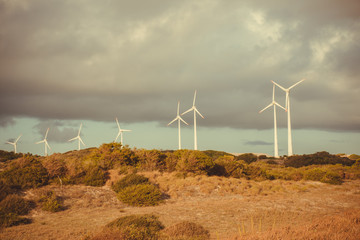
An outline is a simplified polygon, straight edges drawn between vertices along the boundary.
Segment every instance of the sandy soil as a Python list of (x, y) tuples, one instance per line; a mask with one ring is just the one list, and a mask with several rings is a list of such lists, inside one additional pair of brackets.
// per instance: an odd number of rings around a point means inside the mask
[[(23, 239), (62, 239), (66, 240), (81, 239), (98, 231), (106, 224), (119, 217), (134, 214), (156, 214), (166, 227), (184, 220), (195, 222), (200, 224), (210, 231), (212, 239), (225, 239), (241, 232), (263, 231), (273, 228), (279, 228), (290, 224), (294, 225), (298, 224), (309, 223), (314, 219), (339, 213), (352, 209), (360, 209), (360, 181), (349, 181), (339, 186), (310, 182), (301, 182), (302, 186), (306, 186), (306, 190), (298, 191), (284, 191), (267, 194), (250, 195), (242, 194), (197, 194), (197, 188), (193, 188), (193, 194), (166, 200), (164, 204), (153, 207), (129, 207), (118, 201), (114, 192), (107, 185), (101, 188), (85, 186), (65, 186), (61, 188), (57, 186), (46, 186), (45, 188), (53, 190), (65, 199), (66, 210), (56, 213), (51, 213), (36, 209), (31, 212), (29, 216), (34, 220), (32, 224), (16, 226), (1, 230), (0, 239), (8, 240)], [(33, 198), (34, 190), (26, 192), (26, 198)]]

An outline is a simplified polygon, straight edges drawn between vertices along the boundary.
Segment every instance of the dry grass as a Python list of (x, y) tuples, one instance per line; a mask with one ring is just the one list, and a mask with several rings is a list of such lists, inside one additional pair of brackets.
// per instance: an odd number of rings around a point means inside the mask
[[(117, 218), (134, 214), (155, 214), (166, 227), (171, 226), (183, 221), (195, 222), (209, 230), (211, 239), (235, 239), (245, 235), (254, 240), (264, 235), (263, 240), (275, 232), (304, 230), (311, 231), (315, 225), (321, 223), (320, 219), (330, 219), (329, 216), (343, 213), (349, 210), (356, 212), (360, 207), (360, 181), (348, 181), (341, 185), (332, 185), (316, 182), (268, 181), (258, 182), (241, 179), (199, 176), (192, 176), (183, 178), (175, 173), (145, 172), (142, 173), (171, 197), (162, 205), (150, 207), (130, 207), (123, 204), (116, 198), (116, 194), (110, 188), (111, 181), (121, 177), (117, 173), (112, 174), (112, 179), (103, 187), (92, 187), (79, 185), (62, 187), (55, 185), (43, 187), (44, 190), (54, 191), (58, 195), (64, 199), (65, 211), (51, 213), (38, 209), (32, 210), (28, 216), (33, 219), (33, 223), (4, 229), (0, 233), (0, 239), (14, 240), (19, 239), (63, 239), (70, 240), (81, 239), (85, 236), (91, 236), (101, 230), (103, 226)], [(35, 195), (34, 190), (30, 190), (25, 193), (25, 198), (32, 199)], [(345, 226), (358, 226), (357, 222), (348, 222)], [(327, 230), (319, 225), (318, 232)], [(348, 214), (342, 219), (351, 218)]]

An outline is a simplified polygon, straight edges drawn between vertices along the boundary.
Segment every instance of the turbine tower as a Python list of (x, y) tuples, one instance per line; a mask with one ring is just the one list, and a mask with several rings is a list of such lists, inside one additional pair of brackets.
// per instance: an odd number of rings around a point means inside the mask
[(36, 142), (36, 144), (43, 143), (44, 143), (45, 150), (44, 153), (45, 151), (44, 155), (46, 156), (48, 155), (47, 150), (47, 148), (51, 149), (47, 141), (47, 137), (49, 130), (49, 128), (48, 128), (45, 135), (44, 139), (42, 141)]
[(80, 127), (78, 133), (79, 134), (75, 137), (67, 141), (73, 141), (77, 139), (78, 139), (78, 150), (82, 149), (81, 148), (81, 144), (79, 143), (82, 143), (85, 147), (85, 145), (80, 136), (81, 128), (82, 128), (82, 124), (81, 122)]
[(285, 91), (286, 95), (286, 104), (285, 108), (287, 109), (287, 115), (288, 133), (288, 156), (292, 156), (293, 154), (292, 136), (291, 131), (291, 125), (290, 106), (290, 96), (289, 98), (290, 91), (291, 89), (305, 80), (306, 79), (303, 79), (301, 80), (290, 87), (289, 88), (285, 88), (281, 86), (273, 81), (271, 82), (274, 84), (284, 91)]
[(195, 91), (193, 103), (193, 106), (188, 110), (181, 114), (182, 115), (183, 115), (191, 111), (194, 111), (194, 150), (197, 150), (197, 138), (196, 121), (196, 114), (198, 114), (203, 118), (204, 118), (201, 114), (197, 109), (195, 105), (196, 97), (196, 89)]
[(270, 104), (260, 111), (258, 112), (261, 113), (268, 108), (272, 106), (273, 106), (274, 118), (274, 157), (278, 158), (279, 157), (278, 150), (278, 144), (277, 131), (277, 127), (276, 110), (276, 106), (278, 106), (286, 111), (287, 111), (286, 108), (283, 107), (275, 101), (275, 85), (273, 85), (273, 89), (272, 102)]
[(123, 146), (123, 132), (128, 132), (132, 130), (121, 129), (120, 125), (117, 118), (116, 119), (117, 125), (119, 130), (118, 134), (115, 139), (114, 141), (115, 143), (120, 135), (120, 139), (121, 147)]
[(16, 155), (17, 151), (17, 143), (19, 139), (20, 139), (22, 135), (20, 133), (20, 136), (13, 142), (9, 142), (11, 141), (5, 142), (14, 146), (14, 152)]
[(173, 119), (169, 124), (168, 122), (168, 126), (170, 125), (177, 120), (178, 120), (178, 148), (180, 151), (181, 147), (181, 136), (180, 123), (181, 121), (188, 125), (188, 123), (184, 121), (181, 117), (179, 113), (179, 107), (180, 103), (178, 100), (177, 115), (175, 119)]

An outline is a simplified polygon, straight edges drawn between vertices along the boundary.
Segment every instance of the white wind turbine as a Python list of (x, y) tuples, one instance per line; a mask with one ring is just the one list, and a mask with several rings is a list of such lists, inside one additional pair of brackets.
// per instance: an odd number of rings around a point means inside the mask
[(196, 89), (195, 91), (193, 103), (193, 106), (188, 110), (181, 114), (182, 115), (183, 115), (191, 111), (194, 111), (194, 150), (197, 150), (197, 138), (196, 121), (196, 114), (198, 114), (203, 118), (204, 118), (201, 114), (197, 109), (195, 105), (196, 97)]
[(277, 131), (277, 127), (276, 110), (276, 106), (278, 106), (286, 111), (287, 111), (286, 108), (283, 107), (275, 101), (275, 85), (273, 85), (273, 89), (272, 102), (270, 104), (260, 111), (258, 112), (261, 113), (268, 108), (272, 106), (273, 106), (274, 116), (274, 157), (278, 158), (279, 157), (278, 152), (278, 144)]
[(14, 146), (14, 153), (17, 153), (17, 143), (19, 139), (20, 139), (22, 135), (20, 133), (20, 136), (13, 142), (9, 142), (11, 141), (5, 142), (9, 144), (10, 144)]
[(169, 124), (168, 122), (168, 126), (170, 125), (177, 120), (178, 120), (178, 148), (180, 151), (181, 147), (181, 136), (180, 123), (181, 121), (188, 125), (188, 123), (184, 121), (181, 117), (179, 113), (179, 107), (180, 103), (178, 100), (177, 115), (175, 119), (173, 119)]
[(120, 141), (122, 147), (123, 145), (123, 132), (129, 132), (132, 130), (121, 129), (120, 125), (117, 118), (116, 119), (117, 125), (119, 130), (118, 134), (115, 139), (114, 141), (115, 143), (120, 135)]
[(78, 139), (78, 150), (82, 149), (81, 148), (81, 144), (79, 143), (81, 143), (85, 146), (84, 142), (83, 141), (80, 136), (81, 128), (82, 128), (82, 124), (81, 122), (80, 127), (78, 133), (79, 134), (75, 137), (67, 141), (73, 141), (77, 139)]
[(36, 142), (36, 144), (43, 143), (44, 143), (45, 151), (45, 156), (49, 155), (47, 153), (47, 148), (51, 149), (47, 141), (47, 137), (49, 130), (49, 128), (48, 128), (45, 135), (44, 139), (42, 141)]
[(284, 91), (285, 91), (286, 95), (286, 104), (285, 108), (287, 109), (287, 115), (288, 133), (288, 156), (292, 156), (293, 154), (292, 137), (291, 130), (291, 126), (290, 107), (290, 99), (289, 94), (291, 89), (305, 80), (306, 79), (303, 79), (301, 80), (290, 87), (289, 88), (285, 88), (281, 86), (273, 81), (271, 82), (274, 84)]

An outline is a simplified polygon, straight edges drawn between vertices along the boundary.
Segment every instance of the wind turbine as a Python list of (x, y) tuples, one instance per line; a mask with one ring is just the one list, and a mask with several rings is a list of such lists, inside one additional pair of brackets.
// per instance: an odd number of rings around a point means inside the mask
[(279, 157), (278, 152), (278, 144), (277, 131), (277, 127), (276, 110), (276, 106), (278, 106), (286, 111), (287, 111), (286, 108), (285, 108), (279, 104), (275, 101), (275, 85), (273, 85), (273, 89), (272, 102), (270, 104), (260, 111), (258, 112), (261, 113), (268, 108), (272, 106), (273, 106), (274, 116), (274, 157), (278, 158)]
[(119, 136), (121, 137), (120, 144), (121, 142), (121, 146), (123, 146), (123, 132), (128, 132), (132, 130), (121, 129), (120, 125), (117, 118), (116, 119), (117, 125), (119, 130), (118, 134), (115, 139), (114, 142), (116, 142)]
[(306, 79), (303, 79), (301, 80), (290, 87), (289, 88), (285, 88), (281, 86), (273, 81), (271, 82), (274, 84), (284, 91), (285, 91), (286, 95), (286, 106), (285, 106), (287, 110), (287, 115), (288, 133), (288, 156), (292, 156), (293, 154), (292, 137), (291, 130), (291, 126), (290, 107), (290, 99), (289, 94), (291, 89), (305, 80)]
[(181, 136), (180, 123), (181, 121), (188, 125), (188, 123), (184, 121), (181, 117), (179, 113), (179, 107), (180, 103), (178, 100), (177, 114), (176, 118), (171, 121), (168, 125), (168, 126), (170, 125), (177, 120), (178, 120), (178, 148), (180, 151), (181, 147)]
[(14, 153), (17, 153), (17, 143), (19, 139), (20, 139), (22, 135), (20, 133), (20, 136), (13, 142), (9, 142), (11, 141), (5, 142), (9, 144), (10, 144), (14, 146)]
[(182, 115), (183, 115), (191, 111), (194, 111), (194, 150), (197, 150), (197, 139), (196, 122), (196, 114), (198, 114), (203, 118), (204, 118), (201, 114), (197, 109), (195, 105), (196, 97), (196, 89), (195, 91), (193, 103), (193, 106), (188, 110), (181, 114)]
[(51, 149), (47, 141), (47, 137), (49, 129), (49, 127), (46, 132), (45, 137), (42, 141), (36, 142), (36, 144), (43, 143), (44, 143), (45, 147), (45, 156), (49, 155), (47, 153), (47, 148)]
[(78, 133), (79, 134), (75, 137), (67, 141), (73, 141), (77, 139), (78, 139), (78, 150), (82, 149), (81, 148), (81, 144), (79, 143), (82, 143), (85, 147), (85, 145), (80, 136), (81, 128), (82, 128), (82, 124), (81, 122), (80, 127)]

